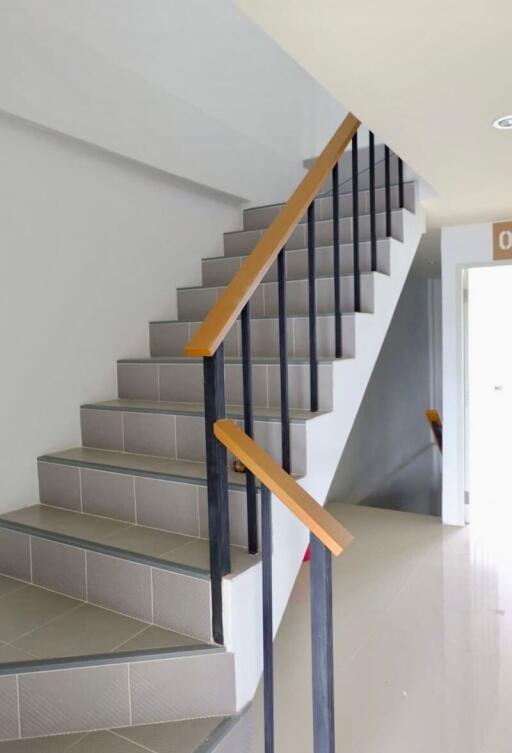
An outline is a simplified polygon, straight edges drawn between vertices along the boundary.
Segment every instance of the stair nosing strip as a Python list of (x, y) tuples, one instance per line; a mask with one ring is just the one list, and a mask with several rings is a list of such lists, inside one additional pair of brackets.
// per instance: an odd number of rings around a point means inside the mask
[[(98, 463), (93, 461), (57, 457), (50, 455), (42, 455), (37, 458), (37, 462), (43, 462), (88, 468), (125, 475), (133, 475), (150, 478), (188, 483), (202, 486), (206, 486), (206, 478), (195, 477), (170, 474), (154, 471), (146, 471), (141, 469), (131, 468), (123, 468), (114, 465)], [(234, 491), (245, 490), (246, 486), (244, 481), (239, 484), (228, 481), (228, 488)]]
[[(151, 324), (167, 324), (171, 323), (186, 324), (201, 324), (204, 318), (203, 319), (191, 320), (176, 319), (172, 320), (153, 320), (148, 323)], [(265, 321), (270, 320), (278, 320), (278, 315), (270, 314), (272, 315), (251, 315), (251, 320), (261, 320)], [(342, 312), (342, 318), (353, 318), (362, 314), (372, 314), (375, 312), (367, 312), (363, 311), (359, 312), (350, 311), (346, 312)], [(287, 319), (304, 319), (308, 320), (309, 316), (308, 314), (287, 314)], [(317, 312), (317, 318), (335, 317), (335, 312), (330, 312), (326, 313), (322, 312)], [(383, 276), (388, 277), (388, 275)]]
[(103, 653), (29, 660), (25, 662), (13, 662), (0, 664), (0, 676), (64, 670), (67, 669), (106, 666), (116, 664), (128, 664), (136, 662), (145, 662), (204, 655), (212, 653), (226, 653), (225, 647), (217, 644), (210, 644), (204, 643), (195, 648), (191, 646), (178, 646), (170, 648), (148, 649), (111, 653)]
[[(226, 256), (225, 254), (214, 256), (202, 257), (200, 261), (202, 262), (217, 261), (227, 259), (238, 259), (247, 257), (250, 252), (245, 254), (233, 255)], [(376, 238), (377, 244), (384, 244), (393, 241), (400, 243), (404, 242), (391, 236), (392, 237)], [(307, 252), (307, 247), (301, 248), (286, 248), (286, 253), (288, 254), (298, 252)], [(343, 242), (340, 241), (340, 250), (345, 246), (348, 247), (353, 247), (353, 241)], [(364, 245), (371, 245), (371, 240), (359, 240), (359, 248)], [(323, 246), (319, 246), (319, 248), (332, 248), (332, 244)], [(240, 231), (232, 231), (235, 232), (242, 232)]]
[[(178, 356), (154, 356), (156, 357), (134, 358), (130, 358), (118, 359), (117, 364), (137, 364), (151, 363), (164, 365), (167, 364), (178, 363), (192, 365), (202, 364), (202, 359), (200, 356), (196, 357)], [(279, 366), (279, 357), (253, 357), (252, 361), (254, 365), (275, 365)], [(349, 357), (341, 358), (332, 357), (318, 357), (318, 366), (331, 365), (338, 361), (349, 360)], [(309, 365), (309, 359), (306, 357), (288, 357), (288, 365), (298, 365), (302, 364)], [(225, 356), (225, 364), (232, 364), (236, 365), (242, 362), (242, 357)]]
[[(194, 411), (183, 409), (161, 409), (150, 407), (142, 407), (107, 405), (103, 403), (87, 403), (80, 406), (80, 409), (126, 412), (139, 413), (144, 413), (160, 415), (172, 415), (204, 417), (204, 408), (199, 411)], [(266, 416), (257, 413), (257, 409), (254, 409), (254, 420), (260, 422), (282, 423), (280, 415), (272, 416)], [(289, 421), (295, 424), (303, 424), (312, 419), (327, 412), (328, 411), (320, 411), (308, 417), (301, 418), (297, 417), (291, 417)], [(226, 417), (237, 419), (244, 419), (243, 407), (239, 412), (234, 412), (226, 409)], [(100, 449), (98, 448), (89, 448), (92, 449)]]
[[(218, 285), (199, 285), (185, 286), (176, 288), (177, 292), (183, 291), (200, 290), (206, 289), (209, 290), (216, 288), (223, 288), (227, 287), (228, 283)], [(379, 275), (390, 276), (379, 270), (370, 270), (368, 271), (360, 272), (360, 277), (369, 277), (373, 278), (374, 275)], [(333, 280), (334, 285), (334, 276), (329, 274), (317, 274), (315, 277), (316, 280)], [(308, 277), (300, 277), (298, 278), (287, 278), (286, 282), (291, 284), (298, 282), (308, 282)], [(347, 279), (354, 278), (354, 273), (352, 272), (340, 273), (340, 279)], [(277, 285), (277, 280), (262, 280), (260, 284), (263, 285)], [(353, 312), (345, 312), (348, 313), (355, 313)]]
[(162, 560), (157, 557), (134, 552), (109, 545), (96, 542), (43, 528), (6, 519), (0, 517), (0, 528), (7, 529), (30, 536), (57, 542), (66, 545), (129, 561), (155, 568), (175, 572), (187, 576), (203, 580), (210, 580), (210, 572), (202, 568), (197, 568), (191, 565), (184, 565), (167, 560)]

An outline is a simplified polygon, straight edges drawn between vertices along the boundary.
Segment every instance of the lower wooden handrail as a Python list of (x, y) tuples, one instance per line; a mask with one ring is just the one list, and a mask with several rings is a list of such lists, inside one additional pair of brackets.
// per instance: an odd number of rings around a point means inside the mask
[(311, 532), (337, 557), (354, 541), (352, 535), (329, 513), (247, 434), (234, 422), (228, 419), (220, 419), (214, 425), (214, 433), (218, 440), (254, 474), (256, 478), (278, 497)]

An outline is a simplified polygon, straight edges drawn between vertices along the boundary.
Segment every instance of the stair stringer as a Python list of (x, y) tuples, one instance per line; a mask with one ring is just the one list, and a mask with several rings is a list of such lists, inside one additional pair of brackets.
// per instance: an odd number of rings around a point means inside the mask
[[(356, 358), (333, 362), (333, 406), (331, 411), (308, 421), (306, 439), (307, 473), (299, 482), (320, 504), (325, 504), (329, 490), (365, 392), (422, 235), (425, 231), (425, 213), (416, 202), (416, 213), (404, 212), (404, 243), (392, 239), (390, 249), (391, 275), (375, 275), (375, 314), (356, 314)], [(234, 579), (223, 579), (224, 622), (226, 649), (234, 654), (237, 709), (242, 709), (254, 696), (262, 673), (261, 586), (261, 563)], [(273, 574), (274, 636), (277, 631), (293, 588), (309, 538), (307, 530), (284, 506), (277, 498), (272, 497), (273, 530)]]

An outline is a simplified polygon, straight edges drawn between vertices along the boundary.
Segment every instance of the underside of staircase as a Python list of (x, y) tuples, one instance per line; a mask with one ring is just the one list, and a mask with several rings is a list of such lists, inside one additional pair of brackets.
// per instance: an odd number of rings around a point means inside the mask
[[(215, 644), (212, 637), (202, 360), (184, 357), (184, 346), (280, 209), (278, 205), (244, 210), (242, 230), (225, 234), (223, 256), (202, 260), (202, 286), (178, 290), (178, 320), (149, 323), (150, 356), (118, 361), (118, 398), (81, 406), (82, 446), (48, 454), (38, 458), (40, 502), (0, 516), (0, 740), (33, 739), (34, 751), (153, 751), (157, 753), (233, 753), (251, 750), (251, 701), (261, 673), (260, 608), (261, 557), (247, 554), (246, 475), (234, 471), (232, 456), (228, 458), (232, 571), (223, 582), (225, 646)], [(370, 271), (369, 191), (359, 191), (360, 227), (361, 311), (354, 313), (351, 188), (340, 187), (341, 286), (343, 358), (334, 358), (332, 200), (327, 194), (316, 201), (319, 411), (309, 412), (307, 225), (301, 221), (287, 244), (289, 385), (292, 473), (320, 502), (324, 501), (425, 225), (414, 181), (404, 184), (405, 209), (398, 209), (398, 186), (392, 186), (392, 237), (386, 237), (384, 187), (377, 186), (377, 271)], [(279, 462), (281, 457), (277, 275), (275, 263), (251, 300), (255, 439)], [(274, 531), (276, 626), (284, 610), (307, 542), (307, 531), (284, 509), (275, 509)], [(238, 321), (225, 341), (226, 416), (244, 423), (240, 325)], [(4, 741), (0, 753), (12, 750)]]

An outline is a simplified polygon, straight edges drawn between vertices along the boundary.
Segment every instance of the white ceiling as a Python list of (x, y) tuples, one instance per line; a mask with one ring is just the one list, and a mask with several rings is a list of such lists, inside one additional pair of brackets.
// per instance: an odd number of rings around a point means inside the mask
[(248, 14), (311, 74), (404, 158), (438, 193), (427, 205), (430, 227), (512, 217), (512, 132), (498, 131), (490, 126), (499, 115), (512, 113), (512, 0), (360, 0), (350, 3), (345, 0), (234, 0)]

